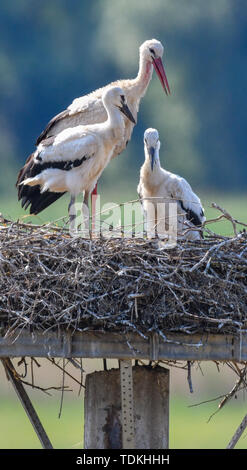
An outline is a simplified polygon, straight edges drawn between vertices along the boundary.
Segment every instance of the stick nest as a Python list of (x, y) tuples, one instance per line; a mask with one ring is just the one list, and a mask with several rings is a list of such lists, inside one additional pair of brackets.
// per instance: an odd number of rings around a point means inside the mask
[(0, 228), (0, 323), (6, 334), (18, 328), (28, 328), (29, 330), (68, 329), (83, 331), (90, 329), (107, 331), (136, 332), (142, 335), (150, 331), (156, 331), (161, 334), (166, 331), (187, 333), (191, 334), (201, 332), (238, 334), (240, 330), (245, 332), (247, 325), (247, 235), (245, 231), (235, 234), (232, 238), (211, 236), (199, 242), (180, 241), (175, 248), (167, 249), (163, 243), (157, 240), (113, 238), (108, 240), (99, 239), (71, 238), (68, 232), (62, 228), (15, 223), (1, 219)]

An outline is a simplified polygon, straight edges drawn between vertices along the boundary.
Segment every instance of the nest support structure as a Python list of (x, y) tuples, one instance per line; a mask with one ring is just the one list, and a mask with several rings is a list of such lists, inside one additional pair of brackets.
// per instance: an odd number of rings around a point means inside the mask
[[(238, 375), (237, 383), (226, 397), (226, 401), (245, 385), (247, 368), (245, 356), (247, 324), (247, 235), (245, 231), (235, 232), (233, 237), (207, 236), (204, 240), (193, 242), (181, 241), (173, 248), (169, 249), (159, 240), (121, 238), (99, 239), (72, 238), (64, 228), (47, 226), (37, 226), (2, 220), (0, 227), (0, 328), (2, 344), (18, 344), (18, 338), (29, 334), (45, 338), (53, 333), (65, 337), (99, 335), (113, 334), (125, 344), (125, 355), (134, 358), (138, 347), (135, 342), (148, 339), (152, 354), (153, 365), (167, 363), (176, 365), (176, 359), (168, 355), (166, 360), (167, 348), (160, 359), (156, 346), (158, 341), (160, 351), (168, 346), (176, 350), (176, 346), (186, 346), (188, 350), (198, 351), (205, 338), (233, 338), (240, 352), (237, 360), (232, 356), (227, 361)], [(187, 355), (188, 384), (192, 388), (190, 373), (192, 363), (197, 357)], [(67, 356), (73, 356), (67, 347)], [(11, 370), (9, 362), (6, 367)]]

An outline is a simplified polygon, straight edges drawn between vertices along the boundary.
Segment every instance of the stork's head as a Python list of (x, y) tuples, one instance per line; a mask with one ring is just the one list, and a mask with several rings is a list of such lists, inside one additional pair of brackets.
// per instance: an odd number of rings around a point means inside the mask
[(140, 47), (140, 57), (145, 60), (151, 62), (156, 72), (167, 95), (170, 94), (170, 89), (163, 64), (162, 62), (162, 58), (164, 50), (163, 46), (160, 41), (155, 39), (151, 39), (153, 40), (148, 40), (143, 43)]
[(104, 104), (107, 109), (113, 106), (117, 107), (129, 120), (135, 124), (136, 124), (136, 122), (128, 106), (125, 93), (122, 88), (118, 87), (111, 87), (106, 90), (102, 96), (102, 100)]
[(146, 160), (147, 158), (150, 162), (152, 172), (153, 171), (155, 165), (159, 164), (159, 152), (160, 146), (159, 135), (157, 130), (152, 128), (147, 128), (144, 134), (144, 145)]

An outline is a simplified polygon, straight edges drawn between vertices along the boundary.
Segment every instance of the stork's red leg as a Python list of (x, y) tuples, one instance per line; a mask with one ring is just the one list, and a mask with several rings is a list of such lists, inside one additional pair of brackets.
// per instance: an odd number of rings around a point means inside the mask
[(91, 212), (92, 218), (92, 234), (95, 230), (96, 214), (96, 208), (97, 194), (97, 182), (91, 194)]

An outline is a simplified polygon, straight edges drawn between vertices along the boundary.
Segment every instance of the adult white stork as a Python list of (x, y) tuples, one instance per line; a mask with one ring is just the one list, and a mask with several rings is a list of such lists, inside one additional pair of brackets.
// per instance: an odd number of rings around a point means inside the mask
[[(105, 121), (107, 117), (105, 108), (102, 101), (102, 97), (104, 93), (109, 87), (116, 86), (120, 87), (124, 90), (127, 102), (136, 122), (141, 98), (145, 95), (147, 88), (152, 77), (153, 69), (154, 68), (167, 95), (170, 93), (170, 90), (164, 67), (162, 63), (163, 47), (160, 41), (153, 39), (145, 41), (140, 47), (139, 52), (139, 70), (135, 79), (129, 79), (119, 80), (94, 91), (89, 94), (75, 99), (68, 108), (52, 118), (37, 140), (36, 145), (39, 145), (42, 141), (48, 137), (57, 135), (60, 132), (65, 129), (79, 125), (85, 125), (99, 123)], [(123, 138), (118, 140), (115, 145), (111, 158), (115, 157), (123, 151), (131, 137), (134, 125), (132, 121), (124, 118), (124, 128)], [(88, 194), (86, 191), (84, 198), (86, 203), (88, 198)]]
[(160, 164), (159, 152), (160, 146), (159, 135), (156, 129), (148, 128), (144, 134), (144, 143), (145, 161), (140, 170), (140, 179), (137, 191), (142, 203), (146, 222), (149, 233), (154, 234), (156, 226), (159, 234), (163, 235), (166, 231), (167, 219), (164, 203), (160, 206), (157, 213), (157, 204), (162, 203), (177, 202), (178, 223), (177, 228), (179, 234), (183, 233), (185, 238), (192, 240), (200, 239), (202, 234), (197, 230), (186, 230), (186, 229), (200, 226), (205, 220), (204, 211), (200, 199), (193, 191), (189, 183), (183, 178), (162, 168)]
[(79, 193), (86, 191), (90, 194), (94, 187), (97, 180), (109, 162), (116, 145), (122, 140), (124, 132), (124, 114), (131, 122), (135, 123), (134, 118), (128, 107), (124, 91), (119, 87), (110, 87), (105, 90), (102, 97), (102, 101), (106, 111), (106, 122), (84, 126), (80, 125), (63, 130), (55, 136), (48, 137), (41, 142), (34, 153), (28, 159), (26, 163), (19, 173), (17, 183), (19, 200), (22, 199), (22, 205), (26, 210), (30, 205), (30, 214), (38, 214), (66, 192), (71, 194), (70, 208)]

